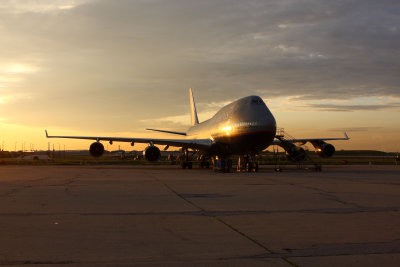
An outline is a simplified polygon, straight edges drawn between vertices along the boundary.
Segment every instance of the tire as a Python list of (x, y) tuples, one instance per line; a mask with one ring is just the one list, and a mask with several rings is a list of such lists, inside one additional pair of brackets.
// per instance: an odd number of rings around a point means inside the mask
[(253, 168), (254, 168), (254, 172), (258, 172), (259, 170), (259, 168), (258, 163), (254, 163)]
[(253, 167), (253, 164), (251, 162), (247, 162), (245, 166), (247, 167), (245, 167), (246, 171), (247, 172), (251, 172)]
[(232, 160), (228, 159), (230, 160), (227, 160), (226, 168), (226, 172), (230, 173), (232, 170)]
[(192, 169), (192, 162), (188, 162), (187, 165), (188, 169)]

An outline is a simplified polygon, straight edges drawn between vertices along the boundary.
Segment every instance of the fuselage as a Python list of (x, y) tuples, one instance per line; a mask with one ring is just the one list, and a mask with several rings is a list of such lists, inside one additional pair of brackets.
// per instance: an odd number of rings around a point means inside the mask
[(203, 153), (214, 155), (224, 156), (232, 154), (255, 154), (267, 148), (273, 142), (276, 132), (276, 121), (269, 109), (260, 97), (256, 96), (249, 96), (240, 99), (222, 108), (210, 119), (199, 124), (192, 126), (187, 132), (187, 137), (193, 139), (203, 139), (210, 138), (214, 142), (211, 148)]

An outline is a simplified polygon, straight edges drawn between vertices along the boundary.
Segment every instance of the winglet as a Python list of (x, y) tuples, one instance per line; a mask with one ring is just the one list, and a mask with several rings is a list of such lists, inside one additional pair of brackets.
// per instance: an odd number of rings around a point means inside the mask
[(190, 105), (191, 119), (191, 123), (193, 126), (197, 124), (199, 124), (199, 122), (196, 109), (195, 103), (191, 87), (189, 90), (190, 96)]
[(46, 129), (45, 128), (45, 133), (47, 138), (48, 138), (48, 134)]
[(347, 134), (348, 133), (344, 132), (344, 135), (347, 140), (350, 139)]

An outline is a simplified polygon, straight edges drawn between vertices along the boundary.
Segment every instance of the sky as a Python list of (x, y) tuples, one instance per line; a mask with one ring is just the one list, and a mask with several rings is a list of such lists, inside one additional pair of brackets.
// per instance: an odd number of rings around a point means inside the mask
[[(372, 149), (397, 152), (400, 148), (400, 3), (396, 0), (338, 0), (334, 1), (316, 0), (201, 0), (34, 0), (30, 1), (2, 0), (0, 4), (0, 146), (7, 150), (26, 148), (47, 149), (48, 144), (69, 149), (87, 149), (91, 141), (45, 139), (44, 129), (55, 135), (74, 135), (171, 138), (170, 135), (146, 132), (145, 127), (185, 131), (190, 125), (188, 88), (193, 88), (200, 121), (208, 119), (219, 109), (232, 101), (248, 95), (258, 95), (262, 97), (276, 118), (278, 126), (297, 138), (342, 137), (345, 130), (352, 140), (333, 142), (337, 149)], [(131, 149), (129, 144), (115, 143), (110, 149)]]

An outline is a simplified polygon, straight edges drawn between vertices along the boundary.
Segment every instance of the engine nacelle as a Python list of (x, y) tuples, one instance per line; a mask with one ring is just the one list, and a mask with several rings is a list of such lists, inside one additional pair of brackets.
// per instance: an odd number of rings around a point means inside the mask
[(323, 141), (321, 141), (315, 144), (313, 143), (315, 149), (315, 153), (320, 157), (325, 157), (323, 158), (331, 157), (335, 152), (335, 147), (332, 145)]
[(287, 158), (292, 161), (299, 162), (304, 161), (306, 158), (306, 154), (305, 150), (301, 147), (297, 146), (293, 144), (289, 149), (285, 149)]
[(299, 162), (303, 161), (305, 160), (307, 156), (306, 152), (303, 148), (285, 140), (281, 140), (281, 143), (278, 145), (280, 146), (285, 150), (287, 159), (292, 161)]
[(161, 155), (160, 149), (157, 147), (153, 145), (149, 145), (151, 146), (146, 147), (143, 154), (144, 154), (144, 158), (149, 161), (156, 161), (160, 159)]
[(278, 145), (280, 146), (285, 150), (287, 159), (292, 161), (299, 162), (303, 161), (305, 160), (307, 156), (306, 152), (303, 148), (285, 140), (281, 140), (281, 143)]
[(95, 142), (91, 144), (89, 150), (90, 154), (95, 157), (99, 157), (103, 155), (104, 151), (104, 145), (102, 143), (98, 142)]

